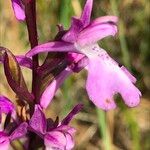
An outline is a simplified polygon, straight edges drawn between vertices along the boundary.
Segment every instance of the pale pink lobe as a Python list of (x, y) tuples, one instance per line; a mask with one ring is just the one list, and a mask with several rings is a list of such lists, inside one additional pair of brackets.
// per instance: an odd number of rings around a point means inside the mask
[(14, 12), (15, 15), (18, 20), (23, 21), (25, 20), (25, 14), (23, 6), (21, 0), (10, 0), (12, 1), (12, 5)]
[(133, 107), (139, 104), (140, 100), (140, 96), (141, 94), (139, 90), (135, 87), (130, 79), (123, 70), (119, 67), (117, 63), (111, 59), (109, 55), (103, 50), (102, 50), (97, 46), (92, 47), (95, 49), (99, 49), (99, 53), (98, 56), (89, 56), (88, 75), (86, 86), (87, 91), (90, 99), (96, 106), (104, 110), (115, 109), (116, 105), (113, 99), (114, 95), (118, 93), (121, 94), (126, 105)]
[(51, 150), (55, 149), (60, 148), (58, 149), (64, 150), (66, 145), (66, 138), (64, 134), (62, 132), (53, 130), (53, 131), (50, 132), (46, 134), (44, 138), (44, 142), (46, 149), (46, 150), (50, 150), (53, 149)]
[(47, 133), (46, 134), (44, 138), (44, 142), (47, 149), (48, 150), (51, 148), (53, 149), (58, 148), (62, 150), (70, 150), (74, 147), (74, 143), (73, 136), (76, 130), (73, 128), (66, 125), (62, 125), (53, 130)]
[(72, 72), (69, 68), (65, 70), (60, 73), (49, 85), (45, 90), (42, 95), (40, 99), (40, 104), (42, 108), (47, 108), (49, 104), (53, 98), (57, 90), (68, 76), (72, 73)]
[(136, 83), (136, 78), (123, 66), (121, 66), (122, 71), (124, 71), (124, 73), (128, 76), (132, 83)]
[(66, 140), (66, 150), (71, 150), (73, 148), (75, 144), (74, 143), (73, 137), (68, 133), (65, 134)]
[(4, 132), (0, 132), (0, 149), (3, 150), (9, 150), (10, 146), (10, 143), (9, 138)]

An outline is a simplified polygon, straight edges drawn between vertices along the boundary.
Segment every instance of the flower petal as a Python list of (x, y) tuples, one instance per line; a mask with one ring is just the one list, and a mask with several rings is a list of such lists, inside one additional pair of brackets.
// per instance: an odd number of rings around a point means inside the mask
[(22, 0), (10, 0), (12, 1), (12, 5), (15, 15), (18, 20), (23, 21), (25, 20), (25, 14), (22, 2), (20, 1)]
[(103, 50), (102, 53), (100, 53), (98, 57), (93, 57), (89, 58), (88, 72), (88, 76), (87, 80), (86, 87), (90, 100), (97, 106), (102, 109), (107, 110), (112, 109), (116, 107), (116, 105), (113, 99), (113, 97), (116, 93), (120, 93), (123, 98), (125, 102), (128, 106), (133, 107), (139, 104), (140, 100), (140, 96), (141, 94), (139, 90), (133, 85), (130, 79), (115, 62), (111, 59), (107, 53)]
[(53, 98), (57, 90), (61, 85), (63, 82), (72, 72), (70, 69), (67, 69), (63, 71), (54, 79), (54, 82), (53, 80), (51, 84), (50, 82), (50, 84), (43, 93), (40, 99), (40, 103), (41, 107), (46, 108), (47, 108), (49, 104)]
[(111, 35), (114, 36), (117, 32), (117, 26), (115, 24), (109, 23), (105, 23), (107, 24), (97, 24), (91, 25), (86, 28), (82, 31), (80, 33), (78, 37), (77, 43), (81, 46), (83, 46), (95, 43), (103, 38)]
[(38, 134), (38, 133), (42, 134), (46, 133), (47, 123), (45, 116), (41, 109), (39, 105), (35, 105), (35, 108), (34, 113), (32, 117), (29, 122), (30, 127)]
[(0, 96), (0, 110), (2, 113), (6, 113), (6, 114), (11, 113), (16, 110), (15, 109), (15, 108), (13, 104), (8, 98), (4, 96)]
[(71, 150), (74, 146), (75, 145), (74, 140), (72, 136), (73, 135), (71, 135), (68, 133), (65, 134), (66, 138), (66, 150)]
[(101, 17), (100, 17), (92, 21), (90, 25), (95, 26), (93, 25), (104, 24), (115, 24), (113, 25), (117, 24), (118, 20), (118, 17), (116, 16), (103, 16)]
[(25, 122), (22, 123), (11, 133), (10, 138), (11, 141), (22, 137), (26, 135), (27, 131), (28, 124)]
[(32, 60), (31, 59), (26, 57), (22, 55), (17, 55), (19, 56), (15, 56), (20, 66), (26, 67), (30, 69), (32, 69)]
[(3, 150), (9, 150), (10, 146), (9, 138), (4, 132), (0, 132), (0, 149)]
[(124, 71), (124, 72), (128, 77), (131, 81), (132, 83), (136, 83), (136, 78), (123, 66), (121, 66), (122, 71)]
[(73, 53), (68, 53), (68, 58), (67, 56), (68, 61), (72, 64), (69, 66), (74, 72), (79, 72), (84, 68), (86, 67), (88, 63), (88, 59), (85, 55), (81, 54)]
[(73, 136), (76, 131), (75, 129), (69, 126), (65, 125), (60, 125), (59, 128), (58, 126), (56, 130), (62, 132), (64, 135), (66, 139), (66, 145), (65, 146), (66, 150), (71, 150), (74, 146), (74, 141)]
[(56, 131), (52, 131), (48, 133), (47, 133), (44, 138), (44, 143), (46, 147), (46, 150), (55, 149), (57, 149), (64, 150), (66, 145), (66, 138), (62, 132)]
[(83, 107), (83, 104), (79, 104), (77, 105), (76, 105), (68, 115), (62, 120), (61, 125), (68, 125), (69, 123), (76, 114), (79, 113), (79, 110), (80, 112)]
[(63, 134), (68, 133), (70, 133), (68, 134), (73, 135), (76, 131), (76, 129), (67, 125), (63, 125), (61, 122), (61, 125), (57, 127), (57, 129), (55, 130), (65, 133)]
[(79, 33), (83, 28), (83, 24), (80, 19), (75, 18), (73, 17), (72, 19), (71, 26), (69, 30), (67, 32), (62, 38), (62, 40), (66, 41), (67, 42), (71, 42), (71, 43), (75, 42), (77, 38)]
[(80, 19), (84, 25), (84, 27), (88, 25), (90, 22), (91, 15), (93, 4), (93, 0), (87, 0), (85, 5)]
[(73, 44), (65, 42), (57, 41), (53, 42), (50, 42), (43, 44), (37, 46), (30, 50), (26, 55), (27, 57), (31, 57), (32, 56), (42, 52), (70, 52), (68, 51), (76, 52), (76, 50)]

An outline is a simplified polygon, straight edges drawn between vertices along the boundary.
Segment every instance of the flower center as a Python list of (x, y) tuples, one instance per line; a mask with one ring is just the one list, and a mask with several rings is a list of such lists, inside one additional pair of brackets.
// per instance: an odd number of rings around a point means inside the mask
[(75, 45), (76, 49), (85, 55), (90, 58), (99, 56), (107, 54), (105, 50), (101, 49), (97, 43), (89, 45), (83, 46), (78, 45), (80, 44), (75, 43)]

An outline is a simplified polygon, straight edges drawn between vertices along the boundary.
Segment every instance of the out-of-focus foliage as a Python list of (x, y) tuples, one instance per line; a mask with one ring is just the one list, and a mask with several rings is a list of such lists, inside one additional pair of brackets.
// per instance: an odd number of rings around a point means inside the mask
[[(127, 108), (120, 102), (122, 98), (118, 97), (118, 103), (119, 107), (115, 110), (107, 112), (106, 113), (95, 109), (92, 103), (89, 102), (84, 88), (86, 75), (84, 70), (80, 74), (76, 74), (68, 79), (57, 93), (55, 99), (47, 110), (47, 116), (51, 115), (51, 116), (55, 117), (58, 115), (62, 117), (70, 110), (72, 106), (78, 102), (84, 103), (84, 110), (80, 113), (72, 124), (77, 128), (76, 141), (76, 150), (96, 150), (103, 149), (110, 150), (114, 149), (135, 150), (146, 150), (150, 149), (150, 145), (149, 141), (150, 137), (150, 73), (150, 11), (150, 2), (147, 0), (123, 0), (125, 1), (117, 0), (94, 0), (94, 5), (92, 17), (93, 19), (99, 16), (106, 15), (118, 15), (120, 21), (118, 26), (119, 28), (119, 34), (114, 38), (110, 37), (103, 40), (99, 43), (103, 48), (107, 50), (110, 55), (121, 64), (123, 64), (129, 68), (137, 79), (137, 85), (142, 92), (143, 96), (140, 105), (136, 108)], [(80, 16), (81, 11), (85, 0), (37, 0), (37, 18), (39, 41), (41, 43), (46, 41), (53, 40), (57, 32), (57, 24), (63, 23), (66, 29), (69, 27), (70, 20), (72, 15)], [(0, 45), (4, 46), (11, 50), (15, 54), (24, 54), (29, 48), (27, 33), (25, 23), (18, 23), (13, 14), (12, 8), (9, 0), (5, 1), (0, 1)], [(7, 85), (6, 81), (4, 81), (3, 70), (2, 66), (0, 66), (0, 77), (1, 81), (0, 86), (0, 94), (8, 95), (8, 97), (14, 97), (13, 93)], [(23, 70), (24, 75), (28, 85), (31, 86), (31, 72)]]

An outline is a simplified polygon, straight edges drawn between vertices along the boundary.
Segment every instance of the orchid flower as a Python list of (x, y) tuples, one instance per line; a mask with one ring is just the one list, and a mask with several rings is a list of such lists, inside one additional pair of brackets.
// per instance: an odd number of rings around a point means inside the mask
[(23, 21), (25, 20), (25, 16), (24, 7), (22, 1), (23, 0), (11, 0), (12, 4), (12, 5), (14, 12), (15, 15), (18, 20)]
[(28, 124), (25, 122), (21, 123), (17, 128), (16, 125), (13, 129), (13, 131), (8, 131), (10, 132), (3, 130), (5, 131), (0, 131), (0, 149), (3, 150), (9, 150), (10, 146), (10, 142), (17, 139), (25, 136), (27, 132), (27, 130)]
[(68, 125), (72, 118), (81, 110), (83, 106), (82, 104), (77, 104), (70, 113), (59, 123), (57, 119), (56, 120), (55, 122), (49, 119), (46, 120), (44, 113), (43, 113), (41, 108), (40, 105), (35, 105), (35, 108), (34, 113), (30, 121), (29, 122), (29, 126), (30, 130), (34, 132), (38, 135), (44, 140), (44, 145), (45, 143), (46, 150), (60, 149), (61, 150), (71, 150), (74, 146), (73, 135), (75, 131), (75, 129), (69, 126)]
[[(16, 139), (23, 137), (27, 132), (27, 128), (28, 124), (25, 122), (23, 122), (17, 126), (15, 122), (11, 123), (8, 123), (4, 130), (0, 131), (0, 149), (4, 150), (8, 150), (10, 146), (10, 142)], [(13, 104), (8, 98), (4, 96), (0, 96), (0, 119), (3, 112), (4, 113), (8, 115), (9, 114), (11, 114), (13, 119), (15, 112), (15, 108)], [(1, 124), (1, 120), (0, 122)]]
[[(141, 93), (134, 85), (136, 80), (129, 72), (125, 67), (119, 67), (118, 63), (113, 60), (107, 53), (107, 52), (98, 45), (97, 42), (105, 37), (110, 36), (114, 36), (117, 32), (117, 26), (116, 24), (118, 20), (116, 16), (108, 16), (100, 17), (92, 21), (90, 19), (92, 10), (93, 0), (87, 0), (84, 9), (80, 18), (72, 18), (71, 26), (69, 30), (65, 32), (59, 41), (55, 41), (42, 44), (35, 47), (28, 52), (26, 56), (30, 57), (36, 54), (43, 52), (68, 52), (69, 55), (72, 55), (72, 64), (76, 63), (81, 69), (82, 67), (81, 63), (87, 69), (88, 73), (86, 84), (86, 89), (90, 99), (96, 106), (104, 110), (115, 109), (116, 105), (114, 101), (114, 94), (120, 93), (124, 101), (129, 107), (133, 107), (139, 104), (140, 100)], [(73, 71), (72, 67), (68, 66), (67, 70)], [(55, 89), (53, 86), (53, 92), (55, 92), (57, 88), (55, 84)], [(49, 93), (53, 85), (49, 85)], [(60, 85), (62, 81), (58, 81), (57, 85)], [(45, 100), (46, 101), (48, 100), (48, 96)], [(46, 94), (44, 97), (46, 98)], [(51, 94), (54, 95), (54, 93)]]

